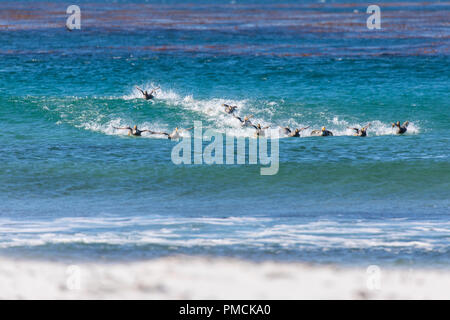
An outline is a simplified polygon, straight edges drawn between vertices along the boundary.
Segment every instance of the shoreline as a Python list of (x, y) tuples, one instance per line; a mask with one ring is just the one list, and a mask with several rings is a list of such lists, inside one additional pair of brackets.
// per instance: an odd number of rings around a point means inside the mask
[(264, 262), (259, 263), (227, 258), (212, 258), (181, 256), (174, 256), (130, 263), (118, 262), (82, 263), (75, 265), (58, 262), (14, 259), (5, 257), (0, 257), (0, 299), (213, 299), (396, 299), (450, 299), (450, 270), (430, 269), (401, 269), (372, 266), (367, 268), (356, 267), (318, 266), (302, 263)]

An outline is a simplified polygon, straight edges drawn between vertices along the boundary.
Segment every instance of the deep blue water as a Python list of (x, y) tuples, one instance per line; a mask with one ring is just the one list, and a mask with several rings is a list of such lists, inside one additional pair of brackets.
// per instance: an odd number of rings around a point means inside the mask
[[(79, 2), (82, 14), (82, 30), (66, 31), (65, 1), (0, 2), (0, 215), (0, 254), (8, 256), (79, 260), (133, 260), (178, 254), (238, 257), (255, 260), (309, 261), (321, 263), (448, 267), (450, 262), (449, 239), (450, 158), (449, 149), (450, 111), (449, 2), (388, 2), (381, 4), (383, 29), (370, 31), (366, 27), (365, 2), (307, 2), (244, 1), (214, 3), (194, 1), (143, 2)], [(240, 129), (239, 122), (223, 112), (222, 103), (237, 104), (239, 116), (254, 115), (252, 121), (275, 129), (279, 126), (308, 127), (299, 138), (279, 139), (279, 173), (273, 176), (260, 176), (261, 165), (174, 165), (171, 160), (171, 149), (178, 143), (155, 134), (132, 138), (112, 126), (134, 126), (159, 132), (192, 127), (194, 121), (202, 121), (204, 128), (254, 140), (254, 129)], [(161, 87), (153, 103), (142, 99), (133, 86)], [(367, 138), (354, 137), (347, 127), (362, 126), (371, 122)], [(407, 134), (395, 135), (390, 123), (410, 121)], [(325, 126), (334, 133), (334, 137), (308, 137), (310, 131)]]

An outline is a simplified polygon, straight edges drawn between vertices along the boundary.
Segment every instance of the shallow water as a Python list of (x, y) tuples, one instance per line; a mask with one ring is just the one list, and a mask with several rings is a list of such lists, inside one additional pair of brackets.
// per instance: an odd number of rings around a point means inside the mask
[[(176, 254), (187, 254), (346, 264), (377, 264), (449, 267), (449, 241), (450, 168), (449, 147), (449, 47), (449, 2), (388, 2), (382, 5), (382, 31), (368, 31), (366, 25), (365, 3), (340, 1), (329, 3), (312, 2), (279, 4), (270, 1), (211, 4), (205, 2), (125, 3), (110, 4), (79, 1), (82, 12), (82, 30), (70, 32), (65, 30), (65, 2), (0, 2), (0, 163), (0, 254), (51, 259), (138, 259)], [(239, 122), (223, 112), (221, 103), (237, 104), (239, 116), (254, 114), (253, 122), (268, 126), (310, 127), (300, 139), (279, 139), (280, 170), (276, 176), (260, 176), (260, 165), (173, 165), (170, 155), (176, 143), (154, 134), (132, 139), (112, 126), (132, 126), (159, 131), (171, 131), (175, 126), (190, 128), (197, 119), (208, 129), (253, 139), (253, 130), (239, 128)], [(154, 104), (139, 98), (135, 85), (150, 88), (160, 86)], [(390, 126), (393, 121), (411, 121), (407, 135), (397, 137)], [(353, 137), (348, 127), (370, 124), (368, 138)], [(310, 131), (324, 126), (335, 133), (334, 138), (307, 137)]]

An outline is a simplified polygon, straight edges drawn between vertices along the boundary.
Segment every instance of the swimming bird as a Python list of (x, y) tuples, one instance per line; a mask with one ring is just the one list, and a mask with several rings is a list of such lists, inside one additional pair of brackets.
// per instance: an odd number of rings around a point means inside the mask
[(355, 132), (354, 136), (358, 136), (363, 137), (367, 136), (367, 130), (370, 125), (371, 125), (370, 123), (368, 124), (364, 127), (360, 128), (362, 129), (347, 127), (348, 128), (354, 130)]
[(293, 131), (288, 127), (283, 127), (282, 129), (284, 130), (284, 134), (288, 136), (289, 137), (300, 137), (300, 132), (304, 130), (309, 128), (311, 126), (309, 126), (302, 128), (298, 129), (298, 128)]
[(153, 89), (152, 89), (150, 93), (146, 90), (145, 91), (137, 86), (136, 85), (136, 89), (138, 89), (143, 95), (145, 100), (150, 100), (154, 98), (154, 94), (159, 88), (160, 87)]
[(265, 129), (266, 131), (269, 127), (270, 126), (263, 127), (262, 128), (260, 124), (258, 124), (255, 126), (254, 127), (256, 130), (255, 136), (265, 136)]
[(321, 130), (312, 130), (311, 132), (311, 136), (333, 136), (333, 133), (330, 131), (325, 129), (327, 128), (323, 127), (322, 128)]
[(289, 135), (291, 133), (291, 129), (288, 127), (279, 127), (281, 128), (284, 135)]
[(182, 131), (187, 131), (193, 129), (193, 128), (184, 129), (180, 129), (177, 127), (171, 132), (173, 133), (159, 132), (152, 132), (152, 134), (157, 134), (166, 135), (169, 140), (173, 140), (178, 139), (181, 137), (179, 133)]
[(400, 121), (395, 122), (397, 123), (392, 123), (392, 128), (397, 127), (396, 134), (404, 134), (407, 130), (408, 124), (409, 126), (409, 121), (405, 121), (402, 126), (401, 124), (400, 126)]
[(254, 117), (253, 116), (253, 115), (243, 117), (245, 118), (243, 119), (240, 117), (233, 114), (233, 116), (241, 122), (241, 127), (257, 127), (251, 123), (250, 118)]
[(137, 136), (142, 136), (140, 135), (144, 132), (148, 132), (152, 134), (154, 133), (153, 131), (149, 130), (139, 130), (136, 125), (133, 128), (129, 127), (112, 127), (115, 129), (121, 129), (130, 131), (128, 133), (129, 137), (130, 135)]
[(227, 104), (223, 104), (221, 105), (225, 108), (225, 112), (229, 114), (233, 114), (234, 112), (238, 107), (236, 106), (231, 106)]

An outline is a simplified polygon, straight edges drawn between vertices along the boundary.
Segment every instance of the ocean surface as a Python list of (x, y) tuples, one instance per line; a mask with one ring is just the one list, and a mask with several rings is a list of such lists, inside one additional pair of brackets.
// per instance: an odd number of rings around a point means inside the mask
[[(367, 30), (366, 1), (181, 1), (90, 1), (75, 1), (81, 7), (81, 30), (65, 30), (67, 1), (0, 1), (0, 256), (71, 261), (131, 261), (173, 255), (188, 255), (337, 264), (346, 266), (376, 264), (384, 266), (450, 268), (450, 247), (450, 1), (385, 1), (381, 2), (381, 30)], [(222, 103), (238, 105), (237, 115), (254, 115), (253, 122), (268, 126), (310, 127), (298, 138), (279, 138), (279, 172), (272, 176), (260, 176), (261, 165), (175, 165), (171, 160), (172, 149), (178, 142), (145, 133), (139, 138), (128, 137), (126, 130), (115, 130), (113, 126), (134, 126), (155, 131), (172, 131), (174, 127), (191, 128), (194, 121), (202, 121), (203, 128), (254, 139), (254, 130), (240, 128), (239, 122), (223, 112)], [(143, 100), (134, 85), (149, 89), (160, 87), (153, 102)], [(370, 124), (367, 138), (354, 137), (348, 127)], [(410, 121), (406, 135), (395, 135), (390, 123)], [(325, 126), (334, 133), (334, 137), (308, 137), (310, 131)]]

